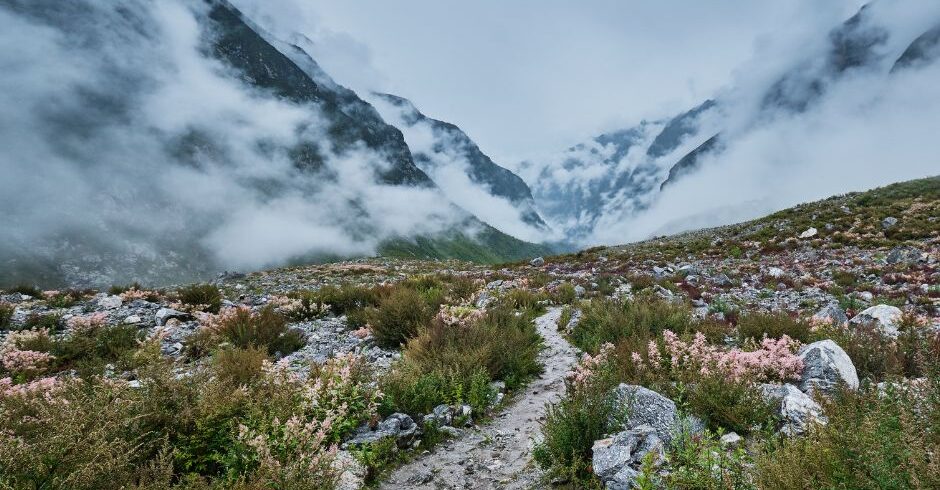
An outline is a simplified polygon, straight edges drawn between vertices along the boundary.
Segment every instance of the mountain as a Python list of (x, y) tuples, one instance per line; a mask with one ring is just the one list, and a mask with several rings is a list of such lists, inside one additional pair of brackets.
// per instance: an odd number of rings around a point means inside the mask
[[(0, 117), (0, 128), (23, 128), (23, 133), (4, 130), (4, 145), (10, 149), (2, 164), (9, 179), (1, 185), (0, 212), (12, 218), (0, 243), (0, 269), (6, 282), (40, 279), (43, 284), (95, 284), (137, 280), (152, 284), (203, 277), (224, 268), (245, 268), (383, 253), (410, 253), (426, 258), (464, 258), (490, 261), (513, 260), (550, 251), (507, 235), (461, 207), (417, 165), (402, 133), (357, 94), (334, 81), (309, 54), (309, 41), (300, 37), (282, 41), (259, 27), (225, 0), (178, 0), (113, 4), (79, 0), (5, 0), (0, 3), (0, 19), (7, 33), (30, 37), (36, 49), (5, 53), (4, 65), (59, 72), (60, 84), (47, 86), (26, 83), (42, 76), (26, 70), (10, 76), (4, 107), (17, 108)], [(523, 181), (494, 164), (469, 142), (481, 163), (475, 176), (520, 209), (533, 226), (543, 226)]]
[(486, 222), (503, 229), (516, 230), (519, 235), (536, 237), (548, 231), (547, 226), (536, 209), (531, 191), (528, 186), (518, 175), (498, 165), (478, 147), (476, 143), (456, 125), (428, 117), (419, 111), (410, 100), (390, 94), (374, 93), (372, 100), (384, 119), (402, 131), (411, 149), (414, 160), (418, 167), (431, 177), (457, 205), (469, 210)]
[[(597, 238), (599, 230), (629, 222), (665, 198), (663, 192), (736, 149), (756, 132), (767, 131), (776, 124), (812, 125), (813, 112), (828, 107), (836, 91), (836, 100), (867, 90), (870, 101), (878, 100), (904, 69), (917, 69), (931, 64), (940, 54), (940, 25), (927, 18), (913, 25), (933, 25), (929, 29), (912, 32), (916, 27), (899, 27), (892, 6), (882, 2), (864, 6), (849, 18), (809, 45), (814, 47), (796, 53), (786, 65), (765, 67), (766, 72), (743, 73), (736, 86), (726, 88), (717, 96), (685, 112), (663, 121), (644, 121), (635, 127), (606, 133), (538, 161), (527, 161), (520, 165), (520, 173), (532, 187), (537, 206), (551, 225), (563, 230), (572, 241), (584, 244), (597, 240), (608, 241), (612, 237)], [(724, 179), (733, 183), (738, 176), (728, 174)], [(858, 80), (871, 81), (859, 86)]]

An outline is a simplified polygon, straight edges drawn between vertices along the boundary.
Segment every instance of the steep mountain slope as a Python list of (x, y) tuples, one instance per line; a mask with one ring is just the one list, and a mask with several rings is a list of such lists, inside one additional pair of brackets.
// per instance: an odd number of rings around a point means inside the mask
[(470, 211), (488, 223), (516, 235), (537, 238), (546, 232), (546, 225), (536, 209), (530, 189), (520, 177), (495, 163), (456, 125), (428, 117), (422, 113), (407, 99), (389, 94), (375, 94), (371, 98), (384, 119), (402, 131), (410, 147), (416, 164), (435, 181), (456, 204)]
[[(431, 257), (454, 250), (454, 239), (460, 242), (459, 256), (513, 259), (543, 250), (492, 229), (453, 203), (416, 164), (400, 131), (385, 122), (372, 106), (332, 80), (302, 48), (302, 38), (286, 43), (260, 29), (225, 0), (181, 0), (111, 4), (83, 0), (47, 1), (4, 0), (0, 5), (4, 35), (18, 43), (31, 37), (33, 50), (6, 51), (3, 65), (28, 67), (7, 77), (2, 104), (13, 109), (0, 116), (3, 141), (10, 149), (1, 164), (7, 177), (0, 185), (0, 211), (11, 218), (0, 241), (0, 268), (6, 282), (41, 276), (45, 283), (100, 284), (137, 279), (152, 283), (203, 276), (221, 268), (253, 268), (280, 263), (375, 254), (387, 243), (441, 242), (450, 246), (426, 247)], [(47, 86), (33, 82), (56, 72), (60, 83)]]
[[(571, 240), (582, 243), (605, 243), (615, 239), (633, 218), (641, 218), (654, 204), (663, 204), (662, 192), (696, 174), (706, 165), (721, 163), (724, 155), (744, 147), (755, 166), (778, 160), (777, 166), (787, 165), (782, 153), (761, 154), (757, 147), (743, 146), (756, 134), (793, 131), (793, 127), (809, 128), (819, 124), (821, 117), (850, 117), (853, 112), (883, 98), (898, 83), (905, 70), (929, 67), (940, 53), (940, 28), (932, 18), (937, 8), (925, 8), (924, 20), (900, 22), (896, 19), (912, 14), (900, 5), (876, 3), (865, 7), (821, 37), (805, 40), (797, 52), (787, 51), (787, 61), (775, 64), (762, 59), (745, 68), (737, 81), (718, 96), (661, 124), (644, 122), (634, 128), (612, 132), (566, 150), (543, 161), (522, 163), (520, 173), (532, 187), (536, 202), (548, 221), (566, 231)], [(722, 180), (733, 183), (740, 175), (727, 174)], [(711, 186), (720, 180), (713, 176)], [(603, 231), (617, 225), (610, 233)]]

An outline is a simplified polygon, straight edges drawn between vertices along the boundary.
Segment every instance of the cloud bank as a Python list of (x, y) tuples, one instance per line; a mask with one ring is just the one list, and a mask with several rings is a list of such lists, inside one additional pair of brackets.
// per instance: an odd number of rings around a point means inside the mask
[[(466, 217), (450, 206), (437, 189), (384, 185), (377, 175), (390, 164), (385, 156), (361, 147), (340, 152), (330, 148), (321, 111), (315, 104), (294, 104), (251, 87), (227, 66), (212, 57), (206, 43), (204, 2), (183, 0), (111, 2), (23, 0), (0, 5), (0, 43), (11, 48), (0, 53), (0, 147), (0, 214), (6, 217), (0, 251), (9, 266), (32, 254), (45, 256), (53, 266), (63, 256), (97, 264), (97, 269), (116, 271), (107, 261), (127, 260), (143, 280), (162, 267), (206, 271), (217, 267), (256, 268), (300, 257), (369, 254), (385, 238), (437, 232)], [(326, 158), (318, 170), (300, 169), (291, 158), (291, 150), (306, 142), (317, 142)]]

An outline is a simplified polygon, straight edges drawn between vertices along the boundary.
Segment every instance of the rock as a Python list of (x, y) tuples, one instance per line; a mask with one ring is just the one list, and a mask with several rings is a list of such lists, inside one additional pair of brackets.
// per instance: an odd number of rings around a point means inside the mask
[(339, 474), (338, 480), (335, 487), (336, 490), (357, 490), (366, 487), (367, 468), (362, 464), (348, 451), (338, 451), (331, 465)]
[(734, 432), (730, 432), (725, 434), (720, 437), (719, 442), (723, 447), (730, 448), (734, 448), (742, 445), (744, 440), (741, 436)]
[(431, 414), (426, 415), (424, 418), (425, 423), (430, 423), (439, 427), (448, 426), (452, 423), (454, 413), (453, 408), (445, 404), (441, 404), (434, 408)]
[(490, 294), (487, 290), (483, 290), (485, 291), (481, 291), (474, 305), (478, 308), (483, 309), (489, 306), (495, 299)]
[(123, 321), (126, 324), (137, 324), (141, 322), (142, 318), (138, 315), (130, 315), (126, 317), (125, 317)]
[(884, 218), (881, 222), (881, 225), (884, 230), (887, 230), (893, 227), (898, 223), (898, 219), (894, 217), (889, 217)]
[(713, 277), (713, 282), (718, 286), (725, 287), (732, 286), (733, 284), (730, 278), (724, 273), (721, 273)]
[(829, 304), (821, 309), (811, 317), (813, 321), (819, 323), (827, 323), (836, 326), (845, 326), (848, 322), (848, 318), (846, 314), (838, 304)]
[(777, 410), (782, 422), (781, 433), (789, 436), (802, 434), (814, 423), (825, 423), (826, 419), (822, 416), (822, 408), (810, 397), (791, 384), (780, 385), (768, 384), (761, 384), (761, 391), (766, 400), (777, 403)]
[(884, 335), (894, 338), (898, 337), (898, 324), (903, 314), (899, 308), (892, 306), (883, 304), (879, 304), (868, 308), (859, 313), (851, 319), (850, 324), (876, 328)]
[(155, 315), (155, 321), (157, 326), (162, 326), (166, 324), (168, 320), (173, 319), (179, 320), (181, 321), (193, 318), (187, 313), (182, 312), (169, 308), (160, 308)]
[(841, 383), (852, 390), (857, 389), (859, 385), (859, 379), (853, 363), (845, 351), (832, 340), (827, 339), (803, 346), (799, 351), (798, 355), (803, 362), (804, 367), (800, 382), (800, 390), (809, 393), (818, 390), (830, 396)]
[(364, 425), (359, 428), (351, 439), (342, 446), (347, 447), (352, 447), (376, 442), (386, 438), (395, 438), (398, 442), (399, 446), (405, 447), (410, 443), (412, 438), (417, 433), (417, 425), (411, 417), (405, 414), (399, 413), (394, 413), (379, 423), (374, 430), (370, 429), (368, 425)]
[(874, 295), (871, 292), (867, 291), (860, 291), (855, 293), (854, 292), (854, 296), (864, 302), (869, 303), (874, 299)]
[(535, 267), (540, 267), (544, 265), (545, 261), (543, 257), (536, 257), (530, 261), (530, 265), (534, 266)]
[(628, 414), (622, 426), (628, 430), (644, 425), (652, 427), (659, 438), (668, 444), (671, 440), (674, 433), (685, 428), (694, 432), (701, 432), (704, 428), (702, 422), (696, 418), (690, 417), (685, 420), (679, 417), (675, 403), (671, 400), (656, 392), (642, 386), (634, 385), (620, 384), (612, 393), (615, 405), (619, 412)]
[(818, 231), (815, 227), (810, 227), (799, 235), (799, 238), (803, 239), (810, 238), (811, 238), (817, 235)]
[(889, 264), (915, 264), (921, 260), (922, 255), (919, 249), (908, 246), (900, 246), (892, 249), (888, 254), (885, 261)]
[(120, 307), (124, 303), (120, 296), (112, 295), (110, 296), (105, 296), (101, 298), (97, 301), (98, 306), (107, 309), (115, 309)]
[(609, 438), (595, 441), (592, 447), (592, 467), (594, 472), (605, 484), (607, 488), (632, 488), (633, 484), (645, 457), (649, 454), (653, 454), (654, 464), (660, 464), (664, 459), (664, 443), (658, 436), (655, 429), (647, 425), (642, 425), (633, 429), (621, 432)]
[(767, 271), (767, 273), (770, 277), (775, 278), (780, 278), (784, 276), (785, 275), (785, 271), (777, 267), (770, 267)]
[(585, 288), (584, 287), (580, 285), (575, 285), (574, 290), (576, 297), (583, 297), (586, 292)]

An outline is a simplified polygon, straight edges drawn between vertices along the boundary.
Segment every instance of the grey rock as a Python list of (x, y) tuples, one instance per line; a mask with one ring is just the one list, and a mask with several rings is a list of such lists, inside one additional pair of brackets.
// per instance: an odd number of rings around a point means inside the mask
[(732, 448), (737, 447), (743, 444), (744, 440), (741, 436), (734, 432), (730, 432), (721, 436), (719, 440), (720, 444), (724, 447)]
[(109, 296), (105, 296), (101, 298), (97, 301), (98, 306), (105, 309), (115, 309), (119, 308), (123, 303), (121, 296), (111, 295)]
[(832, 340), (827, 339), (803, 346), (799, 351), (799, 357), (803, 361), (804, 367), (800, 382), (800, 389), (804, 392), (813, 392), (817, 390), (830, 395), (835, 392), (839, 385), (844, 385), (850, 389), (858, 389), (859, 383), (856, 368), (845, 351)]
[(848, 324), (848, 317), (842, 308), (837, 304), (833, 303), (824, 307), (812, 316), (813, 321), (821, 323), (828, 323), (837, 326), (842, 326)]
[(173, 319), (184, 321), (193, 318), (190, 314), (182, 312), (169, 308), (160, 308), (155, 315), (155, 321), (157, 326), (164, 326), (168, 320)]
[(486, 290), (481, 291), (475, 303), (475, 306), (482, 309), (487, 307), (496, 299)]
[(437, 406), (433, 409), (431, 414), (426, 415), (424, 418), (425, 423), (430, 423), (439, 427), (449, 426), (453, 420), (454, 412), (453, 408), (446, 404), (442, 404)]
[(818, 234), (818, 230), (814, 227), (810, 227), (799, 235), (799, 238), (804, 239), (815, 237)]
[(574, 290), (576, 297), (582, 297), (586, 292), (585, 288), (584, 287), (580, 285), (575, 285)]
[(885, 335), (894, 338), (898, 336), (898, 328), (903, 312), (898, 308), (890, 305), (880, 304), (868, 308), (859, 313), (851, 319), (850, 324), (855, 325), (866, 326), (875, 328)]
[(900, 246), (892, 249), (888, 254), (885, 261), (889, 264), (915, 264), (921, 260), (922, 256), (921, 251), (913, 247), (907, 246)]
[(335, 489), (338, 490), (356, 490), (366, 487), (367, 468), (354, 457), (350, 452), (341, 450), (336, 453), (331, 465), (339, 474)]
[(713, 277), (713, 281), (716, 285), (724, 287), (729, 286), (733, 284), (730, 278), (724, 273), (721, 273)]
[(869, 303), (874, 300), (874, 295), (868, 291), (859, 291), (854, 293), (854, 296), (864, 302)]
[(770, 267), (767, 271), (767, 273), (770, 277), (775, 278), (780, 278), (784, 276), (786, 272), (782, 269), (777, 267)]
[(679, 416), (677, 408), (674, 402), (658, 393), (641, 386), (635, 385), (621, 384), (613, 390), (612, 395), (616, 413), (626, 415), (622, 422), (625, 429), (632, 429), (645, 425), (653, 428), (659, 438), (668, 444), (676, 432), (685, 428), (694, 432), (701, 432), (704, 428), (701, 421), (693, 417), (689, 417), (684, 420)]
[(141, 322), (142, 318), (138, 315), (130, 315), (126, 317), (125, 317), (123, 321), (126, 324), (137, 324)]
[(390, 438), (395, 438), (398, 442), (400, 446), (407, 446), (417, 431), (417, 425), (411, 417), (405, 414), (399, 413), (395, 413), (383, 420), (372, 430), (368, 425), (364, 425), (359, 428), (351, 439), (344, 444), (344, 447), (350, 447), (377, 442), (383, 439)]
[(822, 408), (810, 397), (791, 384), (780, 385), (768, 384), (761, 384), (761, 391), (766, 400), (776, 403), (777, 412), (781, 419), (782, 425), (780, 432), (789, 436), (802, 434), (814, 423), (826, 423), (826, 419), (822, 414)]
[(640, 425), (633, 429), (620, 432), (612, 437), (595, 441), (592, 447), (592, 467), (595, 473), (605, 484), (606, 488), (632, 488), (639, 468), (648, 454), (653, 454), (654, 464), (661, 464), (665, 457), (663, 441), (659, 438), (654, 428), (648, 425)]
[(881, 222), (881, 225), (884, 230), (887, 230), (897, 225), (898, 221), (898, 219), (894, 217), (889, 217), (884, 218)]
[(545, 261), (543, 257), (536, 257), (530, 261), (530, 265), (531, 265), (535, 267), (540, 267), (544, 265)]

